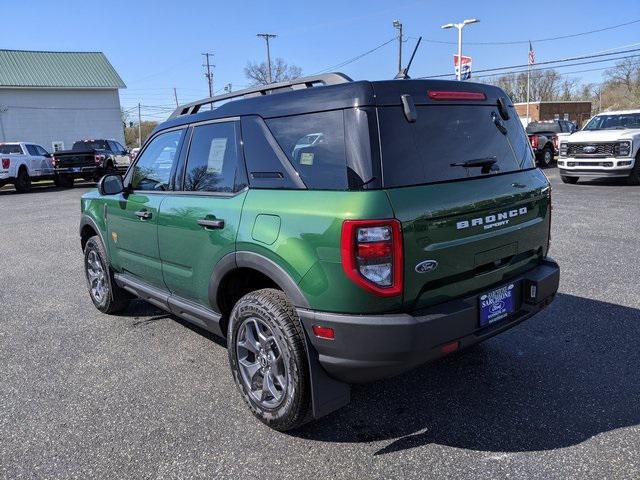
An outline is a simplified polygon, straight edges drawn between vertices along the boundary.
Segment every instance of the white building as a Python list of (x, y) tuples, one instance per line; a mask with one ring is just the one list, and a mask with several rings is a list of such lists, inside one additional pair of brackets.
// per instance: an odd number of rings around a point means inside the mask
[(124, 145), (124, 138), (118, 89), (127, 87), (102, 52), (53, 52), (0, 50), (0, 141), (20, 141), (37, 143), (51, 151), (70, 148), (75, 141), (88, 138), (114, 139)]

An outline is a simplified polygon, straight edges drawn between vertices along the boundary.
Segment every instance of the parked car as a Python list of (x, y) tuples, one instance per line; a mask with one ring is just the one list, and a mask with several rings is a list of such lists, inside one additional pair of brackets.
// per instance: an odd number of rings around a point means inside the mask
[(62, 186), (68, 187), (72, 186), (76, 178), (81, 178), (90, 181), (98, 181), (105, 173), (124, 173), (130, 164), (130, 157), (128, 152), (120, 143), (113, 140), (104, 140), (83, 140), (75, 142), (70, 150), (55, 152), (53, 159), (54, 170)]
[(0, 187), (9, 183), (13, 183), (17, 192), (23, 193), (29, 191), (33, 181), (54, 180), (54, 175), (51, 156), (42, 146), (33, 143), (19, 142), (7, 142), (5, 143), (0, 143)]
[[(227, 339), (230, 366), (240, 395), (257, 418), (278, 431), (295, 428), (310, 418), (319, 418), (349, 402), (349, 384), (367, 382), (394, 375), (499, 334), (532, 316), (551, 303), (558, 288), (559, 266), (548, 257), (552, 193), (547, 178), (535, 165), (532, 151), (512, 103), (501, 89), (484, 84), (426, 80), (359, 81), (334, 73), (235, 92), (237, 100), (209, 109), (215, 98), (183, 106), (154, 130), (124, 178), (107, 174), (81, 201), (80, 237), (90, 297), (98, 310), (111, 314), (123, 310), (133, 294)], [(308, 135), (322, 133), (322, 141), (310, 146)]]
[(627, 183), (631, 185), (640, 185), (640, 110), (628, 110), (602, 113), (590, 119), (582, 130), (561, 141), (558, 165), (562, 181), (566, 183), (574, 184), (578, 182), (579, 178), (612, 177), (626, 178)]
[(571, 122), (563, 120), (550, 120), (546, 121), (532, 122), (527, 125), (526, 129), (531, 145), (534, 150), (538, 164), (543, 167), (547, 167), (551, 165), (554, 157), (558, 152), (558, 144), (560, 139), (568, 136), (576, 131), (576, 126)]

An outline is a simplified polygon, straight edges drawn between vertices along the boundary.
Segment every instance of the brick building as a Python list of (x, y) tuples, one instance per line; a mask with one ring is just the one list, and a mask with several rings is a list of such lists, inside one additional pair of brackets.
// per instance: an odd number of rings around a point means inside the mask
[[(591, 110), (592, 106), (591, 101), (546, 101), (542, 102), (529, 102), (529, 113), (530, 121), (549, 120), (559, 119), (572, 121), (580, 127), (592, 116)], [(522, 119), (526, 119), (527, 104), (524, 102), (513, 104), (518, 114)]]

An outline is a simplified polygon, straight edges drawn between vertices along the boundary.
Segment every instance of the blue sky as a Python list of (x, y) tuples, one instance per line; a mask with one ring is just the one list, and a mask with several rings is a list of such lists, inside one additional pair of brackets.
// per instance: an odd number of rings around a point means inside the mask
[[(464, 28), (464, 42), (476, 42), (532, 40), (593, 30), (640, 19), (640, 0), (580, 1), (460, 0), (447, 2), (422, 0), (370, 1), (326, 0), (322, 2), (280, 1), (186, 1), (181, 2), (141, 1), (26, 1), (0, 0), (0, 18), (4, 19), (0, 33), (0, 48), (35, 50), (104, 51), (129, 88), (121, 91), (121, 102), (127, 109), (141, 102), (145, 105), (169, 107), (174, 104), (172, 88), (176, 86), (180, 102), (184, 102), (207, 96), (207, 85), (203, 73), (201, 52), (214, 52), (214, 91), (231, 82), (235, 90), (248, 84), (242, 71), (248, 60), (264, 60), (264, 42), (255, 36), (260, 32), (276, 33), (279, 37), (272, 41), (272, 55), (299, 65), (305, 74), (311, 74), (342, 62), (394, 38), (393, 19), (402, 20), (407, 38), (405, 49), (407, 59), (417, 36), (425, 37), (412, 66), (412, 76), (451, 73), (455, 45), (428, 42), (424, 40), (456, 41), (455, 30), (441, 30), (439, 25), (472, 17), (481, 18), (481, 23)], [(537, 62), (602, 51), (640, 42), (640, 23), (604, 32), (556, 41), (534, 43)], [(340, 69), (355, 79), (389, 79), (396, 73), (397, 43), (393, 42)], [(528, 44), (500, 46), (467, 44), (462, 52), (473, 57), (474, 70), (527, 62)], [(167, 114), (158, 108), (146, 108), (146, 118), (163, 119)], [(600, 82), (602, 71), (576, 74), (591, 82)], [(565, 68), (561, 72), (606, 67), (609, 63)]]

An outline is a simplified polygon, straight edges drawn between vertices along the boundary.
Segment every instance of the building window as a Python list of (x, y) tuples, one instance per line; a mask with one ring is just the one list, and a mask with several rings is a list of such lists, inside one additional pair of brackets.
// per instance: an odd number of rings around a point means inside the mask
[(569, 119), (569, 115), (568, 113), (564, 113), (563, 115), (563, 119), (566, 121), (569, 121), (570, 117)]
[(64, 150), (64, 143), (61, 141), (55, 141), (53, 142), (52, 143), (52, 148), (53, 152)]
[(560, 115), (558, 114), (554, 114), (554, 120), (558, 121), (559, 119), (560, 121)]

